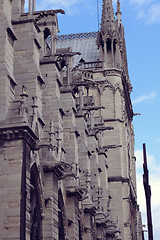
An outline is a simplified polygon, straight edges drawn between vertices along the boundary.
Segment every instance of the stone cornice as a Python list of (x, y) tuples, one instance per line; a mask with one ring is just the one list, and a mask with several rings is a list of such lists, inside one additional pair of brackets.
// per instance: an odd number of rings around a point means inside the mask
[(56, 57), (54, 56), (56, 55), (50, 55), (48, 56), (44, 56), (40, 61), (40, 65), (48, 64), (46, 65), (51, 64), (55, 64), (58, 70), (61, 71), (61, 67), (59, 62), (58, 62)]
[(50, 16), (54, 16), (58, 13), (65, 14), (65, 12), (61, 9), (57, 9), (59, 10), (52, 10), (40, 11), (36, 11), (32, 13), (33, 14), (26, 12), (28, 13), (22, 13), (20, 17), (16, 19), (15, 18), (12, 22), (13, 25), (16, 24), (26, 23), (31, 22), (35, 22), (35, 23), (42, 19), (42, 18), (46, 18)]
[(123, 146), (121, 145), (106, 145), (108, 146), (103, 146), (103, 149), (106, 151), (109, 149), (121, 148)]
[(21, 16), (20, 18), (12, 20), (12, 25), (24, 24), (29, 23), (33, 23), (38, 33), (40, 32), (40, 29), (36, 22), (33, 18), (30, 18), (25, 16), (25, 18)]
[(108, 182), (120, 182), (124, 183), (125, 182), (129, 183), (130, 179), (129, 181), (129, 178), (125, 178), (121, 176), (115, 176), (111, 177), (108, 177)]
[(58, 41), (66, 41), (74, 39), (79, 39), (90, 38), (94, 38), (98, 37), (98, 32), (84, 32), (86, 33), (82, 33), (72, 34), (61, 35), (58, 37)]
[(122, 73), (122, 71), (123, 70), (114, 68), (112, 69), (107, 69), (103, 71), (103, 75), (104, 77), (109, 76), (117, 76), (121, 77)]
[(85, 214), (88, 213), (92, 215), (93, 217), (96, 213), (96, 207), (94, 205), (88, 206), (84, 204), (84, 212)]
[(0, 128), (0, 142), (3, 141), (9, 141), (22, 139), (26, 140), (27, 143), (33, 148), (34, 148), (38, 139), (38, 138), (29, 126), (25, 125), (27, 126), (8, 127)]
[(104, 122), (117, 122), (124, 123), (124, 120), (116, 118), (117, 119), (112, 118), (110, 119), (104, 119)]

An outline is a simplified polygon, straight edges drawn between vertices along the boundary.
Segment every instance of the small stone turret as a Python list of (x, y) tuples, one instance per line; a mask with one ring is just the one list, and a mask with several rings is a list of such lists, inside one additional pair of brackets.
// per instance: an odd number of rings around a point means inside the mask
[(116, 24), (114, 14), (112, 3), (112, 1), (110, 0), (103, 0), (103, 8), (102, 12), (101, 29), (101, 33), (104, 35), (109, 32), (111, 32), (115, 30), (116, 26)]
[(116, 13), (118, 26), (119, 28), (121, 24), (121, 16), (122, 14), (120, 8), (120, 4), (119, 0), (117, 0), (117, 11)]
[[(118, 40), (119, 40), (118, 37), (117, 25), (115, 19), (112, 3), (112, 1), (110, 0), (103, 0), (102, 18), (101, 23), (101, 31), (100, 31), (98, 44), (100, 45), (101, 52), (102, 57), (102, 61), (104, 62), (103, 68), (106, 69), (112, 68), (116, 68), (120, 69), (121, 67), (121, 61), (119, 45)], [(118, 8), (117, 10), (118, 22), (122, 21), (120, 20), (120, 15), (121, 17), (120, 10), (120, 4), (118, 0), (117, 4)]]

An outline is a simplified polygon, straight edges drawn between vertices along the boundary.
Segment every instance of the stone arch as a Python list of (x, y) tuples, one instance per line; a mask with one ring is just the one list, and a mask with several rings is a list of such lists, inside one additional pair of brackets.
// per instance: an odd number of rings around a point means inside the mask
[(113, 85), (106, 79), (104, 83), (99, 85), (98, 88), (98, 89), (101, 95), (103, 92), (103, 91), (107, 90), (105, 89), (108, 88), (114, 92), (115, 92), (115, 89)]
[(49, 28), (47, 27), (45, 27), (43, 31), (44, 39), (44, 51), (46, 55), (50, 49), (49, 42), (51, 38), (51, 32)]
[(44, 34), (44, 39), (46, 40), (51, 34), (50, 29), (46, 27), (43, 32)]
[(42, 238), (42, 223), (43, 205), (43, 195), (41, 181), (38, 168), (36, 162), (35, 162), (31, 165), (30, 174), (30, 182), (31, 186), (30, 195), (30, 240), (41, 240)]
[(112, 39), (108, 37), (106, 40), (106, 45), (107, 59), (107, 65), (108, 67), (112, 67), (113, 63), (113, 43)]

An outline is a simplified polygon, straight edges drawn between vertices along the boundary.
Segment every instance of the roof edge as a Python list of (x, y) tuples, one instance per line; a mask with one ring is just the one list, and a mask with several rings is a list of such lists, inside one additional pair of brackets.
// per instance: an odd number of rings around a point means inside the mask
[(78, 39), (91, 38), (97, 38), (98, 36), (99, 31), (98, 33), (98, 31), (95, 31), (91, 32), (78, 33), (72, 34), (67, 34), (59, 35), (57, 40), (60, 41), (65, 41), (74, 39)]

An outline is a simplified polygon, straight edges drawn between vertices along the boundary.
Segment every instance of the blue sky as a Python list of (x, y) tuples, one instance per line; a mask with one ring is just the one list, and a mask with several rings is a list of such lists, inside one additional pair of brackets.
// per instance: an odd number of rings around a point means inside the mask
[[(159, 224), (160, 212), (160, 133), (159, 129), (160, 117), (159, 105), (160, 101), (160, 76), (159, 72), (160, 68), (160, 0), (120, 0), (122, 15), (122, 22), (125, 28), (125, 33), (128, 59), (128, 63), (130, 79), (133, 86), (132, 98), (134, 111), (135, 113), (139, 113), (142, 115), (134, 117), (135, 141), (135, 154), (137, 158), (137, 177), (138, 199), (143, 216), (143, 222), (146, 223), (145, 217), (145, 201), (143, 193), (142, 180), (142, 144), (146, 142), (147, 146), (148, 161), (150, 174), (150, 180), (152, 192), (152, 203), (154, 232), (154, 240), (159, 240), (160, 232)], [(58, 15), (59, 22), (59, 26), (61, 34), (82, 32), (98, 31), (97, 4), (97, 0), (37, 0), (37, 10), (52, 9), (57, 9), (61, 8), (66, 11), (66, 15)], [(102, 0), (99, 0), (99, 17), (101, 21), (101, 12)], [(113, 5), (116, 9), (116, 1), (113, 0)]]

